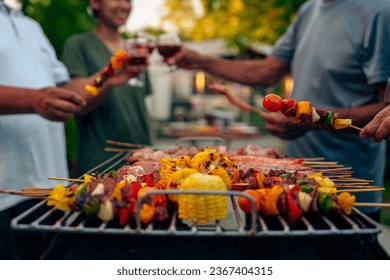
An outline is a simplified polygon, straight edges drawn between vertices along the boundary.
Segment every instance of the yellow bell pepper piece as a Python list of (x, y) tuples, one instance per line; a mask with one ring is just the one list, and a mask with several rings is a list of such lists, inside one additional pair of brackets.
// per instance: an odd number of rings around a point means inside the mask
[(350, 119), (336, 119), (333, 124), (333, 127), (336, 129), (343, 129), (351, 126), (352, 124), (352, 120)]
[(315, 176), (313, 177), (320, 186), (326, 188), (331, 188), (335, 187), (335, 183), (329, 178), (327, 177), (323, 177)]
[(321, 172), (316, 172), (316, 173), (309, 175), (308, 178), (322, 177), (323, 173)]
[(84, 174), (84, 181), (86, 184), (90, 182), (94, 177), (90, 175), (86, 174)]
[(297, 103), (297, 107), (296, 114), (293, 120), (295, 122), (299, 122), (300, 117), (303, 115), (310, 115), (311, 113), (311, 106), (309, 101), (300, 101)]
[(148, 203), (143, 203), (140, 209), (140, 218), (142, 222), (142, 223), (146, 224), (150, 223), (153, 219), (155, 214), (155, 206), (147, 204)]
[(49, 206), (53, 206), (58, 209), (64, 211), (70, 211), (71, 209), (70, 207), (74, 202), (76, 198), (74, 197), (69, 197), (67, 196), (69, 193), (62, 184), (57, 184), (50, 193), (48, 198), (47, 205)]
[(353, 206), (356, 200), (356, 197), (347, 192), (341, 192), (338, 196), (337, 201), (340, 207), (345, 214), (349, 215), (352, 211)]
[(94, 96), (97, 96), (99, 92), (98, 88), (94, 86), (90, 85), (86, 85), (85, 88), (86, 91), (90, 94)]
[(119, 202), (123, 201), (122, 192), (122, 188), (126, 186), (127, 185), (127, 181), (125, 180), (119, 181), (121, 182), (116, 183), (115, 187), (110, 197), (110, 199), (112, 199), (116, 198)]
[(318, 187), (318, 192), (322, 193), (331, 194), (336, 194), (337, 190), (337, 188), (333, 187)]

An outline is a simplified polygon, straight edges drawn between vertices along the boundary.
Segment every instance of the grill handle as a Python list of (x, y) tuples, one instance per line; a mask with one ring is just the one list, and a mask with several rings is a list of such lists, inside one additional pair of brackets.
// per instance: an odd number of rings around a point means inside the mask
[(136, 205), (136, 231), (141, 232), (142, 227), (141, 226), (140, 211), (142, 204), (147, 197), (153, 195), (180, 195), (184, 194), (205, 195), (218, 195), (233, 196), (231, 197), (238, 196), (242, 196), (246, 198), (250, 201), (251, 205), (251, 227), (248, 233), (253, 235), (256, 231), (256, 217), (257, 217), (255, 201), (252, 196), (242, 192), (238, 191), (210, 191), (204, 190), (206, 191), (192, 190), (154, 190), (145, 192), (143, 196), (137, 200)]

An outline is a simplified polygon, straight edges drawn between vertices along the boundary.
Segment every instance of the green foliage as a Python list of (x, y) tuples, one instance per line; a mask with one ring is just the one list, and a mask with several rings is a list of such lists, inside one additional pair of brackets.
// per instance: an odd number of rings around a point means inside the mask
[(66, 40), (70, 35), (88, 30), (91, 30), (94, 24), (94, 20), (88, 15), (87, 11), (88, 1), (84, 0), (69, 0), (65, 1), (43, 0), (23, 0), (23, 10), (26, 14), (39, 22), (47, 36), (56, 50), (58, 56), (60, 56), (63, 46)]
[(166, 13), (162, 19), (164, 23), (176, 26), (181, 36), (195, 40), (202, 40), (214, 38), (221, 38), (225, 39), (229, 47), (235, 48), (240, 52), (250, 45), (251, 42), (260, 42), (272, 45), (286, 30), (293, 19), (300, 5), (307, 0), (264, 0), (260, 1), (256, 0), (200, 0), (203, 8), (203, 14), (199, 16), (193, 12), (188, 12), (195, 9), (192, 6), (193, 1), (173, 0), (165, 0)]

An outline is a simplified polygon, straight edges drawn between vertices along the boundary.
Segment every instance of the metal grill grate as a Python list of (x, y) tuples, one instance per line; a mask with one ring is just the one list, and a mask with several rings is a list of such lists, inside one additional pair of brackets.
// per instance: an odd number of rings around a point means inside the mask
[[(380, 233), (380, 225), (356, 209), (348, 216), (343, 214), (335, 215), (313, 214), (305, 214), (299, 219), (294, 227), (289, 226), (287, 222), (281, 215), (272, 217), (255, 214), (255, 204), (252, 197), (244, 193), (236, 191), (187, 191), (157, 190), (148, 192), (145, 197), (154, 194), (181, 194), (224, 195), (229, 197), (230, 207), (228, 221), (218, 221), (204, 225), (192, 224), (188, 222), (179, 220), (175, 212), (171, 213), (171, 218), (168, 222), (158, 223), (153, 223), (145, 227), (141, 224), (139, 216), (125, 227), (120, 227), (116, 221), (105, 223), (94, 217), (89, 217), (80, 212), (63, 212), (54, 208), (46, 206), (46, 201), (41, 202), (12, 220), (11, 225), (14, 229), (21, 230), (52, 231), (61, 232), (132, 235), (130, 234), (158, 235), (218, 236), (301, 236), (375, 234)], [(117, 169), (123, 165), (128, 154), (124, 153), (119, 153), (88, 172), (89, 173), (98, 172), (105, 173), (113, 169)], [(244, 196), (252, 202), (252, 215), (243, 216), (237, 207), (236, 200), (237, 196)], [(136, 206), (138, 210), (143, 201), (138, 201)]]

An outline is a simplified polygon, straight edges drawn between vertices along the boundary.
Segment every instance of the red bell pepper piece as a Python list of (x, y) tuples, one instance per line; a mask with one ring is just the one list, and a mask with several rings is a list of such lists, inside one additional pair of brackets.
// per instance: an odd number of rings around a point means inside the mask
[(127, 199), (131, 202), (131, 200), (136, 200), (138, 196), (138, 192), (141, 188), (141, 183), (137, 182), (132, 182), (131, 185), (130, 191), (129, 191)]
[(286, 218), (289, 225), (294, 226), (294, 225), (299, 217), (301, 216), (302, 212), (302, 211), (299, 207), (295, 198), (296, 195), (299, 190), (300, 189), (298, 185), (295, 185), (295, 186), (288, 190), (287, 193), (287, 207)]
[(125, 186), (122, 190), (123, 198), (124, 196), (124, 201), (128, 203), (126, 204), (128, 205), (119, 207), (119, 223), (121, 226), (125, 226), (134, 211), (134, 209), (135, 203), (137, 199), (138, 193), (142, 185), (138, 182), (132, 182), (129, 187)]
[(121, 206), (123, 207), (119, 207), (119, 222), (120, 226), (125, 226), (127, 223), (132, 213), (133, 209), (128, 206)]
[(151, 174), (144, 174), (146, 175), (142, 175), (142, 177), (141, 177), (143, 182), (145, 182), (147, 187), (153, 187), (154, 181), (154, 176)]

